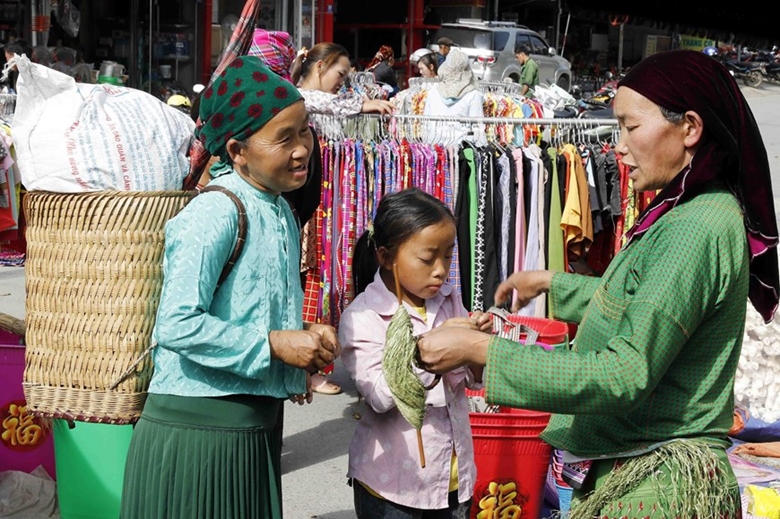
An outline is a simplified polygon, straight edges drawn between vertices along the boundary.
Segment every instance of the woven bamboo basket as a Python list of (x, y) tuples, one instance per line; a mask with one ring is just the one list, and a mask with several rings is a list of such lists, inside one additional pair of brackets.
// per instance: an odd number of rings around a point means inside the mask
[(164, 251), (164, 224), (186, 204), (190, 196), (189, 192), (100, 192), (70, 194), (31, 192), (23, 199), (27, 223), (26, 290), (26, 367), (24, 377), (24, 392), (29, 408), (38, 416), (104, 423), (124, 424), (136, 422), (142, 410), (153, 367), (151, 362), (152, 332), (162, 285), (162, 263)]

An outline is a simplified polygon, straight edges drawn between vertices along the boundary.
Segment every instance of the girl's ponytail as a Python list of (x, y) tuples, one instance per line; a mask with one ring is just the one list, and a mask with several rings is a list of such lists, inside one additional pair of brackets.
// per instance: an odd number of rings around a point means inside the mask
[(353, 250), (353, 263), (352, 267), (353, 277), (354, 297), (362, 293), (373, 280), (376, 272), (379, 266), (377, 258), (377, 252), (376, 243), (373, 237), (373, 230), (369, 229), (363, 233), (356, 243)]
[(290, 71), (291, 81), (294, 85), (298, 86), (299, 81), (303, 75), (303, 64), (307, 57), (309, 51), (304, 48), (298, 52), (296, 57), (291, 65)]

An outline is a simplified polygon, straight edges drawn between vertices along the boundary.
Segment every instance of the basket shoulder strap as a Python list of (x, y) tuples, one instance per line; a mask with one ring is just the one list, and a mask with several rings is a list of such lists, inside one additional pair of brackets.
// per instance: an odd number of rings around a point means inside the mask
[(248, 224), (248, 220), (245, 206), (238, 196), (227, 188), (217, 185), (208, 185), (202, 189), (198, 193), (213, 191), (220, 192), (228, 196), (234, 203), (238, 211), (238, 236), (233, 250), (221, 273), (217, 286), (221, 285), (230, 273), (235, 263), (241, 255), (245, 243)]

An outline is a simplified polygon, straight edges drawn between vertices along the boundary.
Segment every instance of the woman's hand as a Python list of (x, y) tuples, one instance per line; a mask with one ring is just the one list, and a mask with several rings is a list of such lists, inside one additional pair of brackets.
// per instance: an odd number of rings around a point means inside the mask
[(394, 106), (392, 102), (386, 100), (376, 99), (365, 99), (362, 106), (362, 113), (379, 113), (383, 115), (391, 115), (394, 110)]
[(334, 327), (330, 325), (311, 323), (304, 323), (304, 329), (318, 333), (322, 338), (324, 342), (337, 358), (341, 356), (341, 348), (338, 339), (338, 335)]
[(270, 331), (269, 336), (272, 357), (292, 366), (304, 369), (309, 373), (316, 372), (333, 362), (339, 350), (337, 340), (335, 344), (325, 339), (319, 332), (308, 330), (287, 330), (285, 331)]
[(484, 365), (487, 357), (487, 347), (492, 336), (476, 330), (459, 326), (441, 326), (420, 336), (418, 343), (418, 363), (423, 369), (435, 373), (446, 373), (467, 364)]
[(540, 271), (527, 271), (517, 272), (511, 275), (508, 279), (501, 283), (495, 293), (494, 300), (496, 306), (502, 306), (512, 295), (516, 289), (517, 295), (512, 305), (512, 311), (515, 312), (527, 305), (530, 300), (539, 295), (549, 291), (554, 271), (542, 270)]
[(294, 395), (290, 396), (289, 400), (294, 403), (301, 405), (305, 403), (311, 403), (313, 399), (313, 394), (311, 388), (311, 374), (306, 373), (306, 393), (299, 395)]

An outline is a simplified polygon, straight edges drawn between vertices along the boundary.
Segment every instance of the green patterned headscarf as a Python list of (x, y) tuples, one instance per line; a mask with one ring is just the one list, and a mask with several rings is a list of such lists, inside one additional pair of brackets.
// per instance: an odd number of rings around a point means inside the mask
[(234, 59), (203, 94), (200, 107), (200, 118), (203, 124), (196, 132), (196, 137), (200, 139), (210, 154), (220, 157), (224, 163), (228, 160), (226, 145), (231, 138), (241, 141), (249, 137), (259, 130), (283, 109), (303, 99), (296, 87), (273, 72), (259, 58), (252, 56), (239, 56)]

